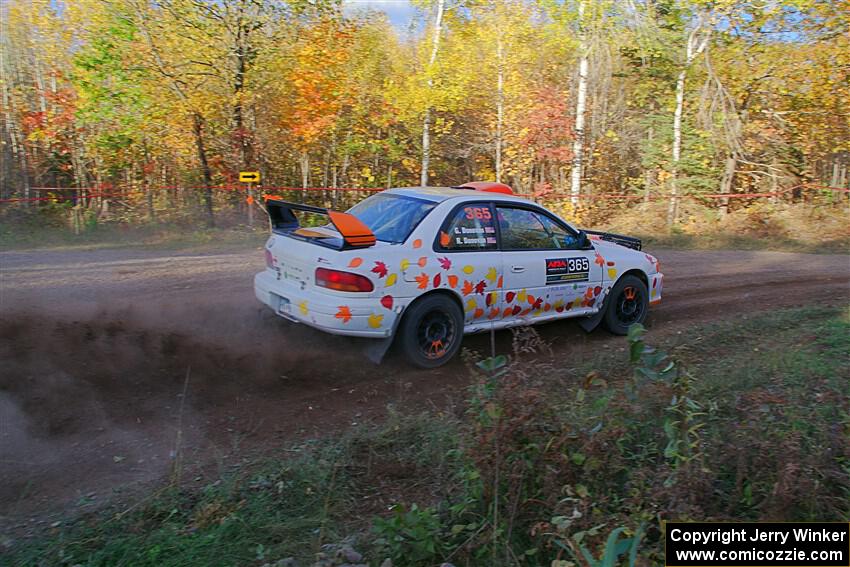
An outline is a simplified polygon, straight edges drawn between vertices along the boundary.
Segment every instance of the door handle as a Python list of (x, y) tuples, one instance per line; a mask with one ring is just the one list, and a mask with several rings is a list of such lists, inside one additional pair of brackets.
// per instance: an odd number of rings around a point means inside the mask
[(525, 266), (512, 266), (510, 270), (514, 273), (520, 273), (525, 271)]

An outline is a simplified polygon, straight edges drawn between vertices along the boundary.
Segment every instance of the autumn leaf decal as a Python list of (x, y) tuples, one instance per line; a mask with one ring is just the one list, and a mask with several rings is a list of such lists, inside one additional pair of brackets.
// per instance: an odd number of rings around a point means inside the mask
[(450, 241), (450, 235), (445, 232), (441, 231), (440, 234), (440, 244), (442, 247), (446, 247), (449, 245)]
[(392, 309), (393, 305), (393, 297), (390, 295), (384, 295), (386, 296), (382, 297), (380, 301), (381, 305), (387, 309)]
[(382, 322), (384, 316), (382, 315), (372, 313), (368, 318), (368, 325), (373, 328), (378, 328), (381, 326)]
[(420, 239), (415, 239), (412, 244), (414, 249), (417, 249), (421, 247), (422, 245), (422, 240)]
[(495, 267), (490, 267), (486, 275), (486, 279), (492, 284), (496, 282), (498, 275), (498, 273)]
[(452, 264), (451, 260), (447, 257), (443, 257), (438, 259), (442, 269), (447, 270), (451, 268)]
[(474, 289), (472, 282), (465, 280), (463, 285), (462, 292), (464, 296), (468, 295), (472, 293)]
[(441, 275), (439, 272), (434, 276), (433, 281), (433, 287), (436, 288), (440, 286), (441, 280)]
[(595, 254), (595, 258), (594, 263), (602, 267), (604, 266), (605, 262), (604, 258), (597, 252)]
[(418, 276), (416, 276), (415, 280), (418, 284), (418, 289), (427, 289), (430, 279), (428, 275), (423, 273)]
[(355, 257), (349, 262), (348, 267), (351, 268), (356, 268), (360, 266), (363, 262), (363, 259), (359, 257)]
[(448, 275), (447, 278), (449, 286), (453, 289), (457, 287), (459, 280), (458, 276), (454, 275)]
[(485, 292), (486, 287), (486, 283), (484, 280), (480, 280), (475, 286), (475, 293), (478, 294), (483, 295)]
[(387, 267), (386, 267), (385, 263), (379, 261), (375, 261), (375, 265), (370, 272), (376, 273), (380, 277), (378, 278), (383, 278), (387, 275), (388, 271)]
[(352, 317), (349, 306), (339, 306), (338, 311), (335, 316), (335, 318), (342, 320), (343, 323), (348, 323)]

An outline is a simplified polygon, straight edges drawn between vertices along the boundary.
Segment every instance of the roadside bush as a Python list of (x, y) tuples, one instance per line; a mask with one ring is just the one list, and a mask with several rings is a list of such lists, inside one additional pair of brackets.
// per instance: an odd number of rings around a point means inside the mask
[[(498, 565), (594, 565), (605, 553), (614, 532), (643, 542), (633, 561), (654, 563), (661, 560), (662, 546), (659, 520), (840, 520), (848, 515), (848, 400), (846, 387), (826, 378), (824, 383), (796, 383), (796, 374), (778, 372), (772, 385), (733, 384), (733, 378), (694, 375), (679, 355), (658, 351), (645, 343), (643, 328), (635, 326), (628, 337), (631, 371), (621, 367), (606, 377), (594, 370), (581, 377), (568, 373), (543, 356), (527, 357), (527, 353), (547, 349), (532, 328), (519, 331), (512, 356), (483, 359), (467, 352), (467, 360), (478, 376), (468, 401), (467, 422), (461, 427), (460, 450), (464, 460), (458, 474), (463, 496), (442, 517), (447, 550), (460, 563)], [(812, 388), (831, 403), (821, 416), (811, 416)], [(848, 345), (841, 343), (830, 346), (837, 353)], [(635, 551), (635, 547), (619, 544), (618, 549)], [(758, 376), (771, 375), (759, 368)]]

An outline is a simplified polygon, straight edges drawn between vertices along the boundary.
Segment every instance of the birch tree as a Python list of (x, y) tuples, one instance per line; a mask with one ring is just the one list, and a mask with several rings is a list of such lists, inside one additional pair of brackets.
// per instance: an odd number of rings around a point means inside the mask
[[(428, 73), (427, 85), (429, 90), (433, 87), (433, 79), (432, 75), (433, 69), (437, 60), (441, 38), (445, 5), (445, 0), (436, 0), (434, 22), (432, 32), (432, 37), (431, 50), (426, 73)], [(430, 165), (430, 132), (433, 108), (429, 104), (425, 109), (423, 122), (421, 172), (420, 177), (420, 185), (427, 186), (429, 174), (428, 169)]]
[(585, 139), (585, 121), (588, 77), (588, 42), (586, 24), (586, 18), (587, 0), (580, 0), (578, 6), (579, 63), (578, 83), (576, 103), (575, 130), (575, 138), (573, 144), (573, 154), (570, 189), (571, 203), (574, 208), (578, 206), (581, 189), (581, 184), (583, 161), (583, 155)]
[(675, 107), (673, 125), (673, 140), (671, 158), (670, 194), (668, 208), (668, 225), (672, 225), (677, 221), (679, 196), (678, 185), (679, 162), (681, 158), (682, 136), (682, 119), (684, 107), (686, 80), (687, 74), (694, 61), (706, 48), (709, 42), (712, 31), (710, 18), (706, 11), (702, 11), (695, 17), (695, 22), (687, 34), (685, 54), (685, 59), (677, 77)]

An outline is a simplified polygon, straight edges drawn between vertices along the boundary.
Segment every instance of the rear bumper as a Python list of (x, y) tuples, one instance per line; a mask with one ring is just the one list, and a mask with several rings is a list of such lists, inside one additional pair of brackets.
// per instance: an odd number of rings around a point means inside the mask
[(372, 338), (386, 338), (392, 335), (398, 313), (394, 310), (384, 308), (376, 298), (352, 298), (344, 294), (334, 295), (301, 290), (290, 284), (280, 281), (273, 272), (266, 270), (255, 275), (254, 282), (255, 297), (280, 316), (295, 323), (301, 323), (332, 334)]
[(650, 298), (649, 305), (654, 306), (660, 304), (662, 298), (663, 278), (663, 274), (657, 273), (649, 276), (649, 287)]

